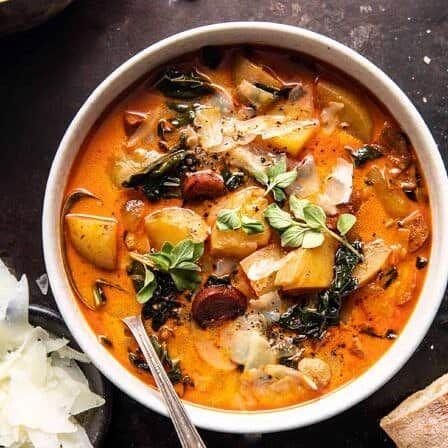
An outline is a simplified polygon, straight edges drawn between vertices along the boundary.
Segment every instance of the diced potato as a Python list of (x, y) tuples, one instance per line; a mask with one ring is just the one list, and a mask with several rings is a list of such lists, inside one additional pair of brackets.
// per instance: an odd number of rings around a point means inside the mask
[(259, 248), (267, 245), (271, 235), (271, 231), (269, 225), (264, 221), (263, 212), (268, 205), (268, 201), (264, 196), (264, 190), (258, 187), (249, 187), (224, 197), (219, 201), (210, 215), (211, 219), (215, 219), (220, 210), (225, 209), (232, 209), (241, 207), (241, 211), (242, 215), (261, 220), (264, 224), (264, 231), (256, 234), (248, 235), (241, 229), (236, 230), (220, 231), (214, 222), (211, 233), (210, 245), (211, 254), (217, 256), (228, 256), (241, 259)]
[(315, 126), (297, 130), (287, 134), (281, 136), (273, 137), (267, 141), (275, 148), (279, 150), (288, 152), (292, 157), (297, 157), (302, 150), (305, 146), (308, 141), (313, 137), (318, 129), (318, 126)]
[[(271, 114), (284, 114), (291, 119), (302, 120), (313, 118), (314, 102), (312, 87), (305, 87), (304, 93), (295, 100), (286, 99), (278, 102), (270, 111)], [(291, 133), (276, 137), (267, 140), (273, 147), (281, 151), (287, 151), (292, 157), (297, 157), (306, 144), (315, 134), (319, 128), (318, 126), (292, 131)]]
[(320, 80), (317, 85), (317, 95), (319, 103), (322, 108), (328, 105), (329, 102), (335, 102), (344, 104), (344, 108), (339, 113), (340, 120), (349, 124), (346, 131), (365, 142), (370, 142), (372, 136), (373, 122), (369, 111), (363, 102), (356, 94), (325, 80)]
[(323, 244), (317, 248), (309, 249), (300, 248), (293, 251), (288, 254), (277, 273), (275, 279), (275, 285), (287, 291), (296, 291), (319, 290), (324, 289), (329, 287), (333, 278), (333, 269), (335, 253), (337, 248), (337, 242), (332, 237), (326, 236)]
[(286, 255), (279, 246), (275, 244), (271, 244), (251, 254), (240, 262), (240, 266), (248, 278), (252, 288), (258, 296), (260, 296), (275, 289), (274, 282), (277, 270), (280, 266), (279, 261)]
[(233, 76), (234, 84), (238, 86), (244, 80), (254, 84), (257, 83), (263, 84), (269, 87), (280, 88), (283, 86), (280, 80), (275, 77), (258, 65), (252, 62), (240, 54), (238, 54), (235, 59), (233, 70)]
[(178, 207), (168, 207), (153, 212), (146, 216), (144, 220), (146, 233), (151, 243), (151, 247), (155, 247), (158, 251), (166, 241), (174, 245), (185, 239), (190, 239), (196, 242), (203, 242), (207, 239), (209, 232), (209, 228), (201, 216), (191, 210)]
[(84, 214), (70, 213), (65, 216), (65, 220), (69, 236), (74, 247), (79, 254), (99, 268), (110, 270), (115, 269), (117, 261), (117, 221), (113, 218)]
[(365, 245), (363, 250), (364, 256), (364, 261), (360, 264), (356, 266), (353, 272), (353, 276), (357, 278), (360, 286), (363, 286), (372, 280), (386, 264), (390, 254), (391, 250), (385, 243), (383, 240), (379, 239)]

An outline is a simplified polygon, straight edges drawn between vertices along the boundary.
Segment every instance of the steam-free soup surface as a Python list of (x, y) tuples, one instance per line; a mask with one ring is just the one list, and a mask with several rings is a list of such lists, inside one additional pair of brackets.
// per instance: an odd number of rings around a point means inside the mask
[[(66, 194), (72, 200), (64, 216), (68, 275), (72, 278), (74, 297), (100, 342), (128, 370), (150, 385), (154, 384), (142, 356), (120, 318), (140, 313), (180, 396), (189, 401), (222, 409), (259, 410), (293, 405), (322, 396), (359, 376), (382, 356), (400, 334), (417, 301), (425, 275), (430, 247), (430, 211), (422, 172), (411, 144), (386, 110), (355, 82), (328, 66), (288, 51), (251, 47), (202, 49), (156, 70), (118, 99), (104, 114), (81, 147), (68, 179)], [(76, 189), (85, 189), (88, 193), (72, 195)]]

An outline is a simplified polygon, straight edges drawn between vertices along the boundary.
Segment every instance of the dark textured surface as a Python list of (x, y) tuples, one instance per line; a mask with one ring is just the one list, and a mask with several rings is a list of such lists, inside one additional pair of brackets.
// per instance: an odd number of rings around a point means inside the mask
[[(41, 210), (46, 178), (59, 141), (73, 116), (95, 86), (115, 68), (135, 53), (163, 37), (199, 25), (231, 20), (266, 20), (302, 26), (330, 36), (359, 51), (388, 73), (413, 100), (432, 130), (446, 161), (448, 157), (447, 146), (448, 99), (448, 13), (445, 0), (356, 1), (344, 0), (323, 1), (225, 0), (78, 0), (59, 16), (39, 28), (0, 41), (0, 164), (1, 168), (0, 219), (0, 253), (18, 273), (25, 272), (29, 275), (34, 302), (54, 307), (52, 295), (42, 296), (33, 280), (45, 271), (41, 246)], [(394, 379), (367, 400), (339, 416), (308, 428), (283, 433), (244, 437), (202, 431), (205, 441), (212, 447), (282, 446), (287, 447), (319, 447), (330, 442), (333, 447), (391, 446), (378, 426), (379, 419), (409, 394), (448, 370), (448, 327), (443, 326), (448, 310), (445, 302), (437, 319), (418, 351)], [(106, 447), (177, 447), (177, 439), (168, 420), (144, 408), (115, 389), (114, 412)], [(423, 62), (424, 55), (431, 59), (430, 65)]]

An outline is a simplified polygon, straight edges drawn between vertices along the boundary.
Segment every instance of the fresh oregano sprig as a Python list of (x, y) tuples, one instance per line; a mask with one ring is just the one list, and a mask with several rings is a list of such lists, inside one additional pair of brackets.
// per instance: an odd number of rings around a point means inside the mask
[(223, 209), (218, 213), (217, 218), (217, 226), (218, 230), (222, 231), (226, 231), (242, 229), (245, 233), (249, 235), (258, 233), (262, 233), (264, 230), (264, 224), (260, 220), (241, 214), (241, 208), (236, 208), (234, 209)]
[(297, 176), (297, 171), (294, 169), (290, 171), (286, 171), (286, 160), (283, 158), (276, 164), (265, 171), (267, 172), (261, 171), (255, 172), (253, 175), (257, 181), (266, 187), (265, 196), (271, 192), (272, 192), (275, 202), (282, 202), (287, 198), (284, 190), (296, 180)]
[(362, 255), (346, 240), (346, 235), (356, 222), (356, 216), (349, 214), (341, 214), (337, 222), (338, 234), (327, 227), (326, 222), (326, 215), (324, 211), (320, 206), (313, 204), (308, 200), (304, 199), (299, 199), (292, 194), (289, 199), (290, 208), (294, 218), (287, 212), (283, 210), (276, 204), (271, 204), (265, 211), (264, 215), (270, 226), (276, 230), (281, 234), (281, 243), (283, 247), (295, 247), (312, 248), (320, 246), (324, 240), (324, 234), (328, 234), (350, 250), (359, 257)]
[(143, 264), (145, 268), (145, 274), (144, 285), (137, 293), (137, 299), (140, 303), (144, 303), (151, 299), (157, 285), (156, 278), (153, 272), (154, 269), (169, 274), (174, 282), (176, 288), (180, 291), (196, 289), (200, 282), (200, 277), (199, 273), (201, 269), (197, 263), (204, 253), (204, 247), (203, 243), (196, 243), (191, 240), (186, 239), (175, 245), (166, 242), (160, 252), (154, 252), (143, 255), (132, 252), (130, 255), (133, 259)]

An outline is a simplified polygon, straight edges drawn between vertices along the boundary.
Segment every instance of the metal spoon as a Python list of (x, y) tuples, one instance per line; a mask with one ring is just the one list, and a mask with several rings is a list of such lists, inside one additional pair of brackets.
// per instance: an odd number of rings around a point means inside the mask
[(207, 448), (202, 440), (195, 427), (191, 421), (185, 409), (165, 371), (149, 338), (140, 316), (131, 316), (122, 319), (131, 331), (141, 350), (167, 406), (169, 414), (173, 423), (180, 441), (183, 448)]

